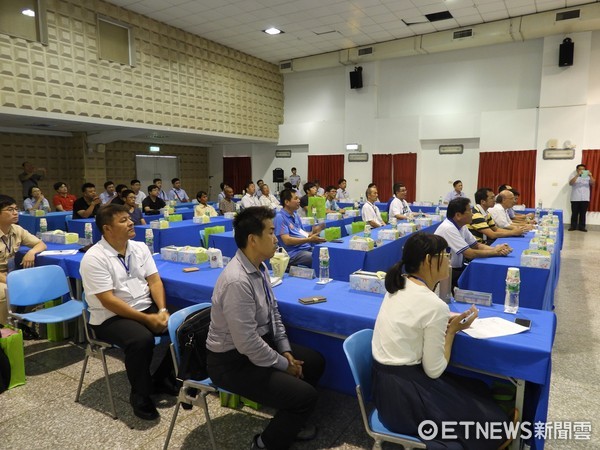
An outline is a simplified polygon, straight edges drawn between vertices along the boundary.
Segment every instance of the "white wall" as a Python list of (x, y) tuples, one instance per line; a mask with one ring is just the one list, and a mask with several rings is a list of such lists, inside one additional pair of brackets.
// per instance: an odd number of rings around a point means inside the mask
[[(568, 218), (570, 212), (567, 181), (572, 168), (580, 161), (582, 148), (600, 148), (600, 127), (595, 126), (600, 118), (600, 77), (595, 76), (600, 70), (600, 33), (587, 32), (569, 35), (575, 43), (574, 66), (558, 68), (558, 49), (564, 35), (542, 39), (362, 64), (364, 88), (356, 90), (349, 89), (349, 74), (354, 66), (286, 74), (284, 81), (284, 122), (280, 127), (279, 145), (306, 145), (309, 154), (344, 153), (345, 143), (358, 142), (368, 154), (417, 152), (417, 199), (436, 200), (451, 189), (451, 180), (462, 179), (469, 196), (475, 191), (480, 151), (538, 150), (536, 196), (544, 200), (544, 205), (564, 209)], [(344, 172), (352, 196), (358, 197), (372, 178), (372, 157), (367, 163), (345, 163)], [(561, 145), (566, 139), (574, 142), (578, 148), (575, 161), (543, 161), (542, 152), (550, 138), (556, 138)], [(466, 146), (463, 155), (438, 155), (438, 145), (460, 143)], [(600, 223), (600, 218), (593, 214), (589, 223)], [(305, 159), (306, 153), (297, 156)]]

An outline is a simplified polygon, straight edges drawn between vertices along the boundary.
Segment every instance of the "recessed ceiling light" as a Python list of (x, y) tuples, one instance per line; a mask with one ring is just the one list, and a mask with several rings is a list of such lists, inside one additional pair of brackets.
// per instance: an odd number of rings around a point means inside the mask
[(269, 28), (262, 31), (270, 35), (276, 35), (284, 33), (282, 30), (273, 27)]
[(34, 11), (31, 9), (24, 9), (23, 11), (22, 9), (22, 14), (31, 17), (35, 17), (35, 11)]

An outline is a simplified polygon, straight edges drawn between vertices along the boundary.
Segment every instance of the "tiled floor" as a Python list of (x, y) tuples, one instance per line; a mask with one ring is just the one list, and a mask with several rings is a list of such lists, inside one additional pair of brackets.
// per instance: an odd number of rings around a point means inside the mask
[[(175, 403), (166, 397), (158, 397), (161, 419), (147, 423), (134, 417), (128, 403), (129, 386), (119, 351), (114, 351), (108, 360), (118, 417), (115, 421), (108, 415), (109, 405), (100, 362), (91, 359), (80, 403), (74, 401), (84, 353), (83, 349), (68, 343), (52, 344), (45, 341), (28, 341), (26, 349), (27, 385), (0, 394), (0, 448), (5, 449), (158, 449), (162, 448)], [(600, 314), (598, 288), (600, 249), (600, 233), (567, 232), (562, 255), (561, 275), (556, 298), (558, 325), (554, 351), (549, 421), (592, 421), (592, 441), (547, 440), (546, 449), (600, 449), (600, 392), (596, 386), (600, 380)], [(319, 424), (320, 432), (316, 441), (296, 445), (294, 449), (370, 449), (373, 442), (364, 432), (356, 399), (323, 389), (315, 421)], [(224, 450), (248, 449), (253, 435), (261, 431), (268, 419), (268, 410), (255, 411), (248, 408), (236, 411), (220, 407), (217, 397), (210, 397), (210, 408), (219, 447)], [(169, 448), (209, 449), (208, 436), (201, 411), (195, 407), (192, 411), (181, 410)], [(385, 448), (401, 448), (387, 444)]]

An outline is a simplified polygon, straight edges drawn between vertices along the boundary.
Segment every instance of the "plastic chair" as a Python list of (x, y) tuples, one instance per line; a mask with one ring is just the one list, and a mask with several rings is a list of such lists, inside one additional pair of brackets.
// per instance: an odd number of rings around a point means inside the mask
[(65, 216), (65, 221), (67, 233), (69, 230), (69, 226), (71, 219), (72, 221), (73, 214), (69, 214)]
[[(188, 379), (184, 380), (179, 392), (175, 409), (166, 438), (164, 446), (164, 450), (168, 449), (169, 443), (179, 410), (181, 404), (202, 406), (205, 416), (210, 440), (213, 450), (217, 450), (215, 439), (207, 403), (206, 398), (209, 393), (214, 393), (218, 392), (218, 388), (212, 383), (210, 377), (203, 380), (194, 380)], [(170, 316), (168, 324), (168, 330), (171, 341), (171, 351), (176, 374), (178, 371), (180, 356), (181, 356), (176, 334), (179, 327), (190, 314), (199, 310), (210, 307), (211, 303), (202, 303), (187, 307), (176, 312)]]
[(369, 415), (367, 412), (367, 404), (370, 400), (371, 394), (371, 374), (373, 359), (371, 346), (373, 330), (369, 329), (364, 329), (353, 334), (346, 339), (342, 345), (352, 372), (356, 385), (356, 390), (364, 426), (366, 431), (375, 441), (372, 450), (382, 449), (382, 442), (390, 442), (402, 445), (406, 450), (417, 449), (423, 449), (427, 446), (416, 437), (394, 433), (386, 428), (379, 420), (377, 409), (373, 408)]
[(353, 234), (352, 229), (352, 224), (346, 224), (345, 227), (347, 235), (351, 235)]
[[(73, 298), (70, 289), (70, 285), (63, 269), (57, 265), (42, 266), (12, 271), (7, 275), (7, 295), (9, 316), (14, 322), (25, 321), (48, 324), (58, 323), (75, 319), (79, 317), (83, 308), (82, 302)], [(69, 300), (56, 306), (27, 313), (19, 313), (11, 311), (12, 307), (24, 307), (35, 306), (59, 298), (63, 299), (68, 295)]]
[[(117, 346), (97, 339), (94, 331), (89, 325), (89, 315), (88, 305), (85, 298), (85, 292), (82, 296), (83, 309), (81, 313), (83, 318), (83, 322), (87, 344), (85, 351), (85, 356), (76, 395), (75, 402), (79, 402), (81, 392), (89, 358), (92, 357), (101, 361), (103, 366), (108, 395), (113, 419), (117, 419), (116, 411), (113, 398), (106, 359), (105, 351), (109, 349), (120, 348)], [(155, 345), (165, 344), (169, 342), (169, 335), (154, 336)]]

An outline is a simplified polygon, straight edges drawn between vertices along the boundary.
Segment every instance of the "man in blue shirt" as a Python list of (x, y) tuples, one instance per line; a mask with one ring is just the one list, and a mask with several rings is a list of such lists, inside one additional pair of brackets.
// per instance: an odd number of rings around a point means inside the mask
[(280, 195), (280, 199), (283, 209), (276, 215), (274, 223), (275, 231), (279, 243), (287, 252), (290, 257), (289, 265), (302, 265), (308, 267), (312, 267), (312, 245), (315, 243), (321, 243), (326, 241), (318, 235), (325, 225), (317, 225), (313, 227), (310, 233), (304, 231), (300, 217), (297, 212), (300, 206), (300, 201), (296, 193), (288, 189), (284, 189)]
[(344, 212), (339, 210), (340, 208), (336, 201), (337, 189), (332, 184), (325, 189), (326, 203), (326, 212), (329, 213)]

